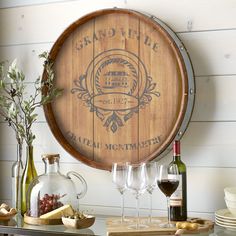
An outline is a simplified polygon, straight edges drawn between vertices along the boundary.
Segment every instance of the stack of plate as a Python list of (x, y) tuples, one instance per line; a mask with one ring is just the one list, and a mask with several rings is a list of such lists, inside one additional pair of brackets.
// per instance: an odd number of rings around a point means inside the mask
[(236, 231), (236, 216), (232, 215), (228, 209), (222, 209), (215, 212), (215, 222), (216, 224), (225, 228), (231, 229), (235, 229)]

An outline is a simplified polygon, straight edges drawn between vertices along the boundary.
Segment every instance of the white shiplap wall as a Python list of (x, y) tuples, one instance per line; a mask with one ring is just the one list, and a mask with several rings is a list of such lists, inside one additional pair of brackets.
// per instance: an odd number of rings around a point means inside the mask
[[(32, 82), (42, 71), (42, 66), (36, 55), (45, 50), (49, 50), (53, 43), (66, 27), (86, 13), (102, 8), (117, 7), (128, 8), (146, 12), (154, 15), (164, 21), (174, 30), (185, 45), (192, 60), (196, 76), (196, 86), (197, 90), (195, 108), (189, 127), (182, 140), (182, 156), (188, 168), (188, 205), (189, 215), (196, 216), (212, 217), (215, 210), (225, 207), (223, 196), (223, 187), (236, 185), (236, 96), (235, 92), (236, 78), (236, 0), (180, 0), (176, 1), (168, 0), (81, 0), (24, 0), (20, 1), (12, 0), (0, 0), (0, 60), (11, 60), (18, 57), (19, 64), (26, 74), (28, 82)], [(80, 202), (82, 208), (89, 209), (102, 214), (119, 214), (120, 197), (111, 182), (111, 177), (109, 172), (93, 169), (77, 161), (62, 149), (49, 130), (42, 111), (41, 110), (39, 120), (34, 127), (37, 138), (35, 142), (35, 161), (39, 173), (43, 173), (43, 166), (39, 156), (43, 153), (50, 152), (57, 152), (61, 154), (62, 160), (61, 168), (64, 173), (69, 170), (75, 170), (82, 174), (88, 182), (88, 193)], [(4, 122), (0, 122), (0, 201), (10, 201), (11, 197), (10, 186), (10, 169), (15, 157), (16, 144), (13, 133)], [(157, 215), (165, 214), (166, 202), (163, 195), (157, 190), (154, 194), (154, 208)], [(133, 197), (128, 193), (126, 197), (126, 214), (132, 214), (135, 204)], [(147, 214), (148, 202), (148, 196), (143, 196), (141, 202), (143, 215)], [(169, 162), (172, 154), (168, 154), (161, 162)]]

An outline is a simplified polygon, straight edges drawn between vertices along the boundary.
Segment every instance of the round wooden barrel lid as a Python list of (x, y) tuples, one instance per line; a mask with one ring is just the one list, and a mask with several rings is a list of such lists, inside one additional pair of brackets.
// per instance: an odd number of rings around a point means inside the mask
[(64, 148), (77, 159), (93, 167), (110, 170), (112, 163), (117, 162), (125, 162), (138, 163), (160, 158), (171, 145), (172, 141), (180, 138), (183, 134), (189, 121), (193, 107), (195, 89), (193, 72), (189, 58), (183, 45), (170, 28), (154, 17), (148, 16), (135, 11), (123, 9), (107, 9), (91, 13), (81, 18), (67, 28), (58, 39), (52, 48), (50, 54), (51, 59), (55, 61), (56, 86), (64, 89), (63, 95), (52, 103), (45, 106), (44, 108), (47, 121), (55, 137)]

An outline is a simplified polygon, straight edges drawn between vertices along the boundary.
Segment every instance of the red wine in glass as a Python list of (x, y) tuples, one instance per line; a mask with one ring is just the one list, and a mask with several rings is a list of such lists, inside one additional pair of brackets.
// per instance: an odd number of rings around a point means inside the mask
[(179, 184), (179, 176), (178, 167), (176, 164), (172, 164), (170, 168), (169, 165), (159, 165), (158, 168), (158, 175), (157, 182), (158, 186), (163, 193), (165, 194), (167, 201), (168, 218), (168, 222), (163, 224), (158, 225), (162, 228), (170, 228), (174, 227), (174, 225), (170, 223), (170, 196), (174, 193), (177, 188)]
[(177, 180), (163, 179), (159, 181), (158, 182), (158, 186), (163, 193), (168, 197), (169, 197), (174, 193), (177, 188), (179, 184), (179, 181)]

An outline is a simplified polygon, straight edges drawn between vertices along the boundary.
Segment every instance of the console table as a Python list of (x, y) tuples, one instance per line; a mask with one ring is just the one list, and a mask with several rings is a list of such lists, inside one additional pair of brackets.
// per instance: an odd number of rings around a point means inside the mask
[[(43, 236), (51, 236), (55, 235), (72, 236), (77, 235), (82, 236), (80, 235), (87, 236), (105, 236), (107, 235), (106, 228), (106, 217), (104, 216), (97, 216), (94, 225), (89, 228), (85, 229), (78, 230), (72, 229), (68, 229), (63, 225), (47, 225), (39, 226), (29, 225), (24, 223), (22, 219), (17, 221), (13, 220), (6, 222), (0, 222), (0, 234), (7, 235), (19, 234), (20, 235)], [(218, 226), (215, 226), (214, 230), (210, 232), (206, 233), (198, 234), (196, 235), (203, 236), (234, 236), (236, 235), (236, 231), (234, 231), (228, 230)]]
[(0, 234), (7, 235), (12, 235), (17, 234), (21, 235), (42, 236), (48, 236), (59, 235), (68, 236), (77, 235), (82, 236), (80, 235), (93, 236), (105, 236), (106, 234), (106, 218), (101, 216), (98, 217), (97, 216), (94, 225), (89, 228), (79, 230), (66, 228), (64, 225), (43, 225), (39, 226), (26, 224), (23, 221), (23, 219), (20, 220), (19, 219), (17, 223), (16, 220), (11, 220), (7, 222), (0, 221)]

